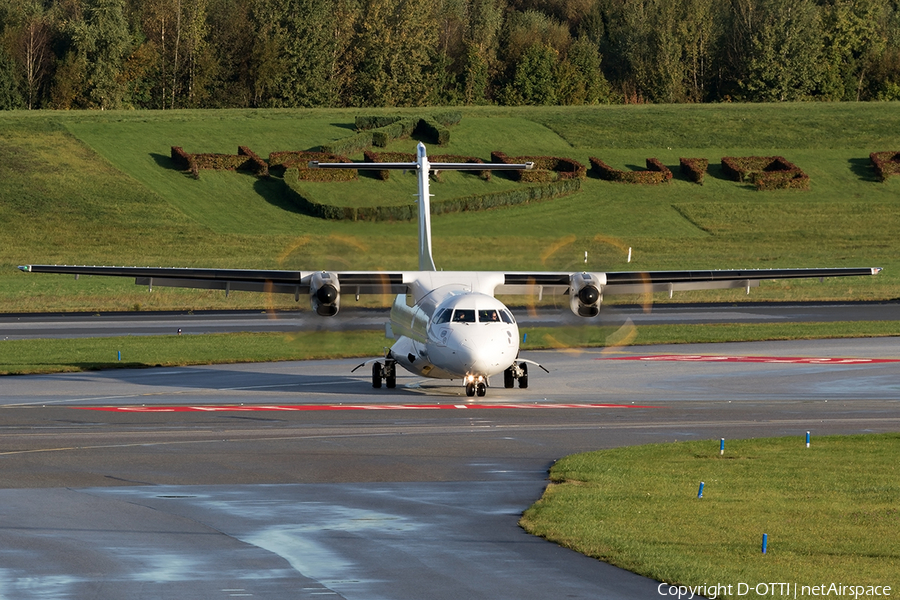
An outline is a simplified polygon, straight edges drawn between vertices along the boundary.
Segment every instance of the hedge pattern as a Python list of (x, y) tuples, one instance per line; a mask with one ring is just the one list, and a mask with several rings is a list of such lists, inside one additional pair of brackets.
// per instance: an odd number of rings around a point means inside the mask
[(883, 151), (881, 152), (874, 152), (870, 154), (870, 159), (874, 167), (879, 180), (883, 182), (890, 176), (900, 174), (900, 152), (896, 151)]
[(444, 145), (450, 141), (450, 126), (457, 124), (461, 121), (462, 115), (461, 111), (445, 111), (426, 116), (418, 115), (407, 116), (401, 115), (357, 116), (354, 123), (359, 133), (321, 146), (320, 151), (342, 155), (356, 154), (367, 150), (373, 146), (384, 147), (394, 140), (417, 134), (425, 136), (433, 143)]
[(246, 146), (239, 146), (238, 151), (238, 155), (246, 157), (248, 159), (237, 169), (248, 170), (260, 177), (269, 177), (269, 168), (267, 163)]
[(534, 162), (533, 170), (519, 170), (510, 172), (513, 180), (530, 183), (545, 183), (555, 181), (586, 178), (587, 168), (579, 162), (565, 157), (541, 156), (515, 156), (511, 157), (500, 151), (493, 151), (491, 155), (491, 161), (507, 164), (517, 164), (529, 162)]
[(722, 168), (726, 175), (738, 182), (749, 181), (755, 184), (757, 190), (790, 189), (809, 189), (809, 177), (798, 167), (781, 156), (766, 157), (752, 156), (750, 157), (725, 157), (721, 159)]
[(328, 153), (305, 151), (281, 151), (271, 153), (269, 157), (269, 167), (283, 172), (288, 169), (296, 169), (300, 180), (306, 181), (325, 182), (350, 181), (358, 179), (358, 171), (354, 169), (308, 169), (308, 163), (314, 161), (335, 163), (339, 162), (346, 163), (352, 162), (347, 157)]
[(247, 147), (239, 146), (237, 155), (206, 153), (189, 154), (180, 147), (171, 146), (171, 155), (175, 164), (183, 170), (189, 170), (195, 179), (199, 179), (199, 173), (200, 169), (217, 170), (241, 170), (253, 172), (260, 177), (269, 177), (268, 165)]
[(600, 179), (610, 181), (633, 184), (656, 185), (670, 181), (673, 177), (671, 170), (654, 157), (646, 159), (647, 170), (641, 171), (625, 171), (612, 168), (597, 157), (590, 157), (591, 170)]
[[(370, 163), (391, 162), (416, 162), (417, 158), (415, 154), (408, 153), (392, 152), (377, 153), (369, 151), (364, 151), (364, 162)], [(383, 181), (387, 181), (390, 176), (390, 170), (381, 170), (376, 172), (377, 178)]]
[[(474, 195), (434, 202), (431, 204), (432, 214), (441, 214), (468, 211), (477, 211), (547, 200), (571, 194), (581, 190), (581, 179), (568, 179), (544, 185), (524, 187), (487, 194)], [(398, 206), (360, 207), (343, 207), (318, 203), (308, 197), (298, 186), (297, 170), (291, 169), (285, 172), (285, 194), (302, 211), (313, 216), (330, 220), (403, 221), (414, 220), (417, 216), (417, 205), (413, 203)]]
[(704, 158), (679, 158), (681, 173), (687, 176), (692, 181), (698, 184), (702, 185), (709, 163), (708, 159)]
[[(429, 159), (432, 162), (458, 163), (475, 164), (484, 164), (485, 161), (477, 157), (461, 155), (442, 154), (430, 156)], [(492, 176), (491, 170), (487, 169), (476, 171), (467, 171), (470, 173), (476, 173), (483, 181), (490, 181)], [(434, 171), (433, 175), (436, 181), (442, 181), (441, 175), (441, 171)]]
[[(378, 153), (370, 151), (364, 151), (364, 161), (373, 163), (386, 162), (416, 162), (417, 158), (416, 154), (395, 152), (386, 152)], [(477, 157), (458, 155), (445, 155), (433, 155), (429, 156), (429, 162), (447, 162), (477, 164), (484, 164), (483, 160)], [(377, 177), (384, 181), (388, 180), (390, 176), (390, 170), (377, 171)], [(491, 179), (491, 170), (476, 171), (483, 180), (488, 181)], [(432, 175), (436, 181), (442, 181), (441, 175), (439, 171), (433, 171)]]

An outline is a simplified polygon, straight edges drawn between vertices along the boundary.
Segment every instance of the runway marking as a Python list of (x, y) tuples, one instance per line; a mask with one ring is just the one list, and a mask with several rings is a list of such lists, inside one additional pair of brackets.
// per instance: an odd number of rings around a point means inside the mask
[(72, 409), (117, 412), (145, 413), (168, 412), (224, 412), (247, 411), (338, 411), (361, 410), (448, 410), (471, 409), (567, 409), (604, 408), (655, 408), (655, 407), (630, 404), (606, 404), (584, 403), (571, 404), (537, 403), (512, 403), (510, 404), (336, 404), (282, 405), (208, 405), (160, 406), (107, 406), (89, 407), (77, 406)]
[(595, 360), (623, 360), (646, 361), (717, 362), (748, 363), (791, 364), (851, 365), (886, 363), (893, 363), (900, 362), (900, 359), (856, 358), (812, 357), (775, 357), (753, 356), (705, 355), (649, 355), (647, 356), (632, 356), (608, 357)]

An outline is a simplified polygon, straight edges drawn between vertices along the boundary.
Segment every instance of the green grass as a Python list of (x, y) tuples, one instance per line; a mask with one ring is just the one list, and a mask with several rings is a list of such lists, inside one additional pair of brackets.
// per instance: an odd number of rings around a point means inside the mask
[[(891, 586), (893, 596), (900, 585), (900, 552), (896, 535), (900, 522), (900, 471), (896, 459), (900, 446), (899, 434), (813, 437), (810, 449), (805, 448), (803, 431), (787, 439), (727, 440), (724, 458), (719, 455), (719, 440), (631, 447), (570, 456), (558, 461), (551, 470), (551, 484), (541, 499), (525, 513), (520, 523), (530, 532), (605, 561), (670, 584), (696, 586), (732, 583), (732, 592), (721, 596), (759, 598), (752, 587), (746, 595), (738, 596), (737, 583), (786, 582), (798, 584), (798, 598), (804, 585), (838, 584)], [(768, 534), (768, 554), (761, 554), (762, 534)], [(703, 499), (696, 498), (700, 481), (705, 482)]]
[[(139, 336), (62, 339), (10, 340), (0, 341), (0, 375), (80, 371), (101, 369), (317, 359), (381, 355), (390, 342), (378, 331), (338, 332), (319, 332), (275, 333), (246, 333), (170, 336)], [(830, 338), (900, 336), (900, 322), (848, 322), (838, 323), (684, 325), (665, 325), (606, 327), (522, 328), (527, 341), (521, 345), (524, 350), (549, 349), (570, 349), (574, 351), (587, 347), (603, 347), (613, 350), (620, 346), (635, 345)]]
[[(900, 262), (895, 251), (896, 231), (900, 230), (900, 181), (875, 182), (867, 158), (870, 151), (893, 149), (900, 118), (896, 104), (816, 104), (774, 105), (648, 106), (518, 108), (466, 107), (447, 147), (430, 151), (487, 156), (494, 149), (516, 154), (556, 154), (584, 161), (592, 154), (617, 167), (641, 166), (652, 155), (674, 168), (680, 156), (706, 156), (713, 165), (703, 187), (679, 178), (664, 187), (631, 186), (588, 179), (579, 194), (539, 204), (483, 212), (440, 215), (433, 220), (435, 260), (443, 269), (556, 270), (585, 268), (582, 253), (589, 252), (589, 270), (838, 266), (882, 266), (886, 272), (874, 278), (764, 284), (750, 299), (886, 299), (900, 297)], [(203, 172), (198, 182), (172, 168), (168, 148), (178, 144), (190, 152), (233, 152), (245, 144), (264, 157), (274, 150), (308, 149), (351, 133), (353, 119), (359, 110), (230, 110), (142, 112), (4, 112), (0, 117), (0, 221), (7, 225), (0, 246), (0, 311), (258, 308), (295, 306), (292, 298), (170, 290), (147, 292), (128, 283), (19, 274), (13, 267), (29, 262), (306, 269), (415, 269), (416, 232), (414, 223), (357, 223), (324, 221), (302, 214), (284, 198), (281, 180), (261, 181), (247, 174)], [(717, 160), (726, 154), (782, 154), (812, 175), (811, 191), (759, 192), (723, 178)], [(308, 191), (334, 203), (408, 202), (416, 190), (410, 175), (395, 174), (388, 183), (365, 177), (352, 184), (314, 184)], [(453, 173), (431, 190), (444, 198), (516, 185), (499, 176), (488, 184), (472, 176)], [(677, 294), (675, 301), (743, 300), (740, 290)], [(412, 151), (416, 140), (400, 140), (387, 150)], [(634, 249), (634, 262), (625, 263), (628, 247)]]

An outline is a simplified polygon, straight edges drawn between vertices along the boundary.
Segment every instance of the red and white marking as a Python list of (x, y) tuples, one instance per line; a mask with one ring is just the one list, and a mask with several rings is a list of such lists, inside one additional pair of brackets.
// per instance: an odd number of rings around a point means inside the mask
[(707, 355), (651, 355), (649, 356), (623, 356), (603, 358), (598, 360), (664, 361), (687, 362), (717, 362), (740, 363), (767, 363), (796, 364), (836, 365), (857, 365), (900, 362), (900, 359), (854, 358), (814, 357), (775, 357), (753, 356)]
[(648, 406), (608, 404), (511, 403), (513, 404), (344, 404), (268, 405), (233, 405), (137, 406), (71, 407), (77, 409), (103, 411), (138, 413), (173, 412), (221, 412), (244, 411), (341, 411), (364, 410), (427, 410), (480, 409), (562, 409), (619, 408), (653, 408)]

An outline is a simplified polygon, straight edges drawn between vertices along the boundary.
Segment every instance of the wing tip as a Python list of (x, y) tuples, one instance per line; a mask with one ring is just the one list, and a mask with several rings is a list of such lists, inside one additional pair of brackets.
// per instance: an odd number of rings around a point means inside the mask
[(31, 268), (31, 265), (20, 265), (19, 267), (18, 265), (18, 269), (24, 272), (30, 272)]

